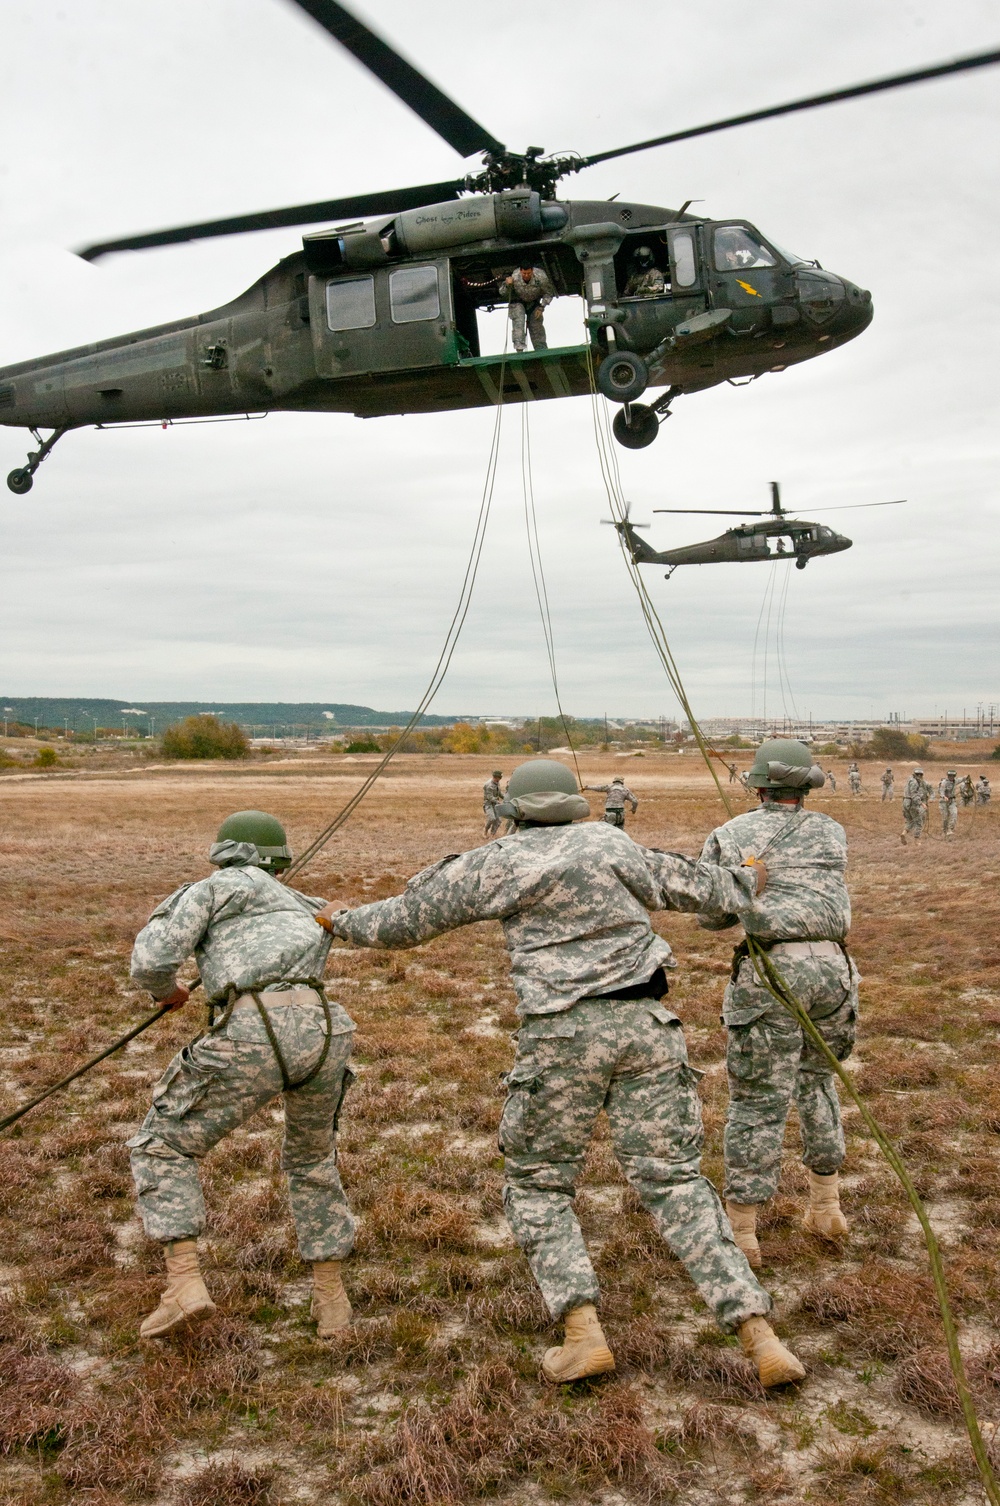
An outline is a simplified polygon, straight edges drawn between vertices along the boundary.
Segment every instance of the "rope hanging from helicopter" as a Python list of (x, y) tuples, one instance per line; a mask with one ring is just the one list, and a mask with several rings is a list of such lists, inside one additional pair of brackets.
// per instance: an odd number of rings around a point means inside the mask
[[(787, 568), (779, 578), (779, 562), (775, 560), (768, 574), (755, 629), (752, 653), (751, 688), (751, 724), (758, 721), (758, 690), (760, 694), (760, 724), (765, 727), (768, 719), (767, 703), (771, 660), (773, 656), (777, 672), (778, 687), (785, 724), (799, 722), (799, 716), (788, 670), (785, 643), (785, 624), (791, 575)], [(781, 578), (780, 592), (776, 589)], [(772, 619), (775, 624), (772, 636)]]
[[(923, 1202), (897, 1149), (868, 1108), (852, 1080), (769, 955), (748, 935), (749, 954), (759, 981), (793, 1017), (838, 1078), (891, 1167), (917, 1217), (925, 1243), (949, 1361), (964, 1422), (986, 1497), (995, 1506), (1000, 1506), (1000, 1486), (990, 1460), (966, 1377), (940, 1249)], [(662, 623), (625, 541), (623, 530), (618, 530), (619, 544), (650, 637), (671, 686), (686, 716), (724, 807), (731, 819), (735, 813), (711, 760), (715, 750), (709, 748), (691, 708)], [(605, 404), (599, 402), (591, 356), (588, 348), (593, 422), (600, 467), (613, 517), (620, 524), (628, 518)], [(768, 588), (773, 602), (773, 576)]]
[(354, 812), (403, 746), (407, 738), (432, 703), (446, 676), (468, 613), (485, 541), (495, 487), (504, 403), (504, 380), (507, 354), (506, 337), (501, 362), (498, 398), (482, 493), (471, 547), (457, 604), (446, 633), (444, 643), (426, 689), (410, 719), (376, 766), (333, 819), (295, 859), (281, 877), (287, 883), (312, 862)]
[(533, 484), (530, 440), (529, 405), (523, 402), (521, 410), (521, 471), (524, 513), (530, 563), (536, 598), (538, 604), (554, 696), (560, 719), (573, 760), (578, 783), (582, 788), (583, 781), (569, 725), (562, 706), (559, 688), (551, 614), (540, 548)]

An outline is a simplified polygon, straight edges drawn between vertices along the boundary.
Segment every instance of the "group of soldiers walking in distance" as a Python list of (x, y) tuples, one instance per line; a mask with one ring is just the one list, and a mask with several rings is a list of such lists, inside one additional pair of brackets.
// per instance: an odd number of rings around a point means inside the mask
[[(772, 1298), (759, 1281), (758, 1211), (778, 1189), (787, 1111), (796, 1103), (809, 1191), (801, 1222), (811, 1235), (837, 1249), (848, 1234), (837, 1182), (846, 1147), (831, 1064), (764, 983), (763, 953), (807, 1012), (836, 1060), (854, 1048), (859, 976), (846, 946), (851, 914), (845, 879), (847, 840), (842, 825), (805, 804), (825, 778), (803, 743), (775, 739), (759, 747), (748, 780), (758, 804), (710, 832), (698, 858), (639, 845), (623, 830), (625, 806), (638, 804), (620, 777), (604, 787), (605, 818), (596, 821), (569, 767), (541, 756), (519, 765), (503, 790), (497, 770), (484, 791), (489, 841), (423, 869), (394, 897), (353, 907), (302, 894), (279, 880), (292, 858), (281, 823), (266, 813), (246, 810), (226, 819), (209, 851), (212, 875), (182, 886), (157, 907), (134, 943), (132, 978), (172, 1009), (189, 1000), (177, 970), (193, 953), (210, 1007), (209, 1028), (172, 1060), (155, 1088), (148, 1116), (129, 1142), (137, 1200), (147, 1234), (163, 1245), (167, 1277), (160, 1303), (141, 1325), (143, 1339), (158, 1339), (215, 1311), (197, 1253), (206, 1218), (198, 1160), (279, 1093), (284, 1099), (283, 1162), (301, 1258), (312, 1269), (312, 1313), (319, 1339), (336, 1339), (353, 1319), (343, 1270), (354, 1245), (355, 1223), (338, 1170), (335, 1136), (350, 1082), (354, 1022), (323, 985), (330, 946), (411, 949), (465, 924), (496, 920), (502, 926), (520, 1023), (497, 1132), (505, 1166), (504, 1211), (552, 1316), (565, 1330), (541, 1360), (541, 1375), (554, 1385), (614, 1370), (615, 1358), (600, 1323), (600, 1287), (574, 1208), (575, 1190), (597, 1117), (604, 1111), (621, 1169), (723, 1332), (735, 1335), (766, 1388), (804, 1379), (805, 1369), (769, 1326)], [(701, 1172), (702, 1124), (697, 1072), (689, 1065), (682, 1022), (666, 1001), (679, 961), (649, 919), (655, 911), (690, 912), (709, 931), (737, 929), (731, 976), (722, 998), (729, 1089), (723, 1197)]]
[[(936, 796), (940, 810), (942, 835), (946, 838), (955, 836), (959, 808), (984, 807), (991, 802), (991, 787), (989, 779), (981, 772), (975, 780), (969, 772), (960, 779), (956, 770), (950, 768), (938, 782)], [(918, 842), (924, 834), (928, 818), (929, 803), (935, 798), (935, 791), (925, 777), (923, 767), (915, 766), (906, 781), (902, 797), (902, 811), (905, 825), (900, 840), (905, 846), (909, 841)], [(881, 802), (892, 802), (895, 797), (895, 777), (892, 767), (887, 766), (880, 777)], [(848, 768), (848, 783), (852, 797), (863, 794), (862, 776), (858, 763), (852, 760)], [(740, 774), (735, 763), (731, 762), (727, 765), (730, 783), (740, 782), (749, 794), (749, 772)], [(825, 773), (826, 781), (836, 793), (836, 775), (828, 769)]]

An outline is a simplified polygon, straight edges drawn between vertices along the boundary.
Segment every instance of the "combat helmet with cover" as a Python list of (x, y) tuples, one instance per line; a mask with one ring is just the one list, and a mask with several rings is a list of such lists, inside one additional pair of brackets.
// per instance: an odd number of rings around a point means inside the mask
[(269, 814), (258, 810), (245, 810), (234, 813), (225, 819), (219, 829), (213, 852), (222, 844), (249, 845), (256, 849), (259, 861), (256, 865), (272, 872), (280, 871), (289, 867), (292, 860), (292, 853), (287, 841), (285, 829), (277, 819)]
[(794, 793), (804, 793), (808, 790), (818, 788), (826, 781), (823, 771), (814, 764), (809, 750), (803, 742), (791, 739), (774, 739), (763, 742), (758, 749), (747, 781), (750, 786), (759, 790)]
[(519, 765), (511, 774), (504, 803), (498, 807), (498, 813), (518, 822), (542, 825), (563, 825), (590, 815), (590, 808), (579, 792), (577, 781), (570, 769), (556, 760), (536, 758)]

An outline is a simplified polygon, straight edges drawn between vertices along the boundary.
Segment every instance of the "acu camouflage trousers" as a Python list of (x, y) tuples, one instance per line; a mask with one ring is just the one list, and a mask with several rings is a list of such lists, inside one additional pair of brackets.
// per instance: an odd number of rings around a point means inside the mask
[(949, 835), (955, 831), (957, 826), (957, 815), (958, 811), (957, 802), (955, 798), (944, 800), (939, 800), (943, 835)]
[[(779, 1182), (786, 1120), (793, 1099), (797, 1109), (805, 1165), (820, 1176), (839, 1170), (846, 1150), (833, 1071), (793, 1017), (756, 978), (751, 960), (745, 959), (725, 994), (723, 1022), (727, 1027), (727, 1063), (730, 1100), (724, 1138), (726, 1198), (742, 1204), (761, 1204), (774, 1195)], [(837, 944), (832, 942), (781, 943), (770, 951), (774, 965), (807, 1011), (838, 1060), (846, 1060), (854, 1047), (858, 1001), (858, 973)]]
[(754, 1278), (734, 1239), (715, 1189), (700, 1173), (702, 1125), (696, 1073), (689, 1066), (679, 1019), (656, 1000), (585, 999), (560, 1014), (529, 1017), (519, 1032), (516, 1062), (507, 1078), (508, 1096), (500, 1126), (500, 1146), (506, 1158), (505, 1210), (514, 1236), (525, 1253), (553, 1319), (582, 1304), (599, 1302), (599, 1287), (573, 1207), (575, 1186), (598, 1113), (606, 1110), (617, 1159), (673, 1252), (681, 1261), (722, 1328), (730, 1333), (749, 1317), (769, 1313), (772, 1300)]
[[(217, 1143), (284, 1090), (282, 1071), (253, 997), (243, 995), (226, 1023), (184, 1048), (172, 1060), (154, 1090), (152, 1107), (139, 1132), (128, 1141), (139, 1208), (147, 1236), (162, 1243), (197, 1236), (205, 1227), (205, 1207), (196, 1162)], [(285, 1128), (281, 1164), (285, 1171), (301, 1257), (307, 1263), (345, 1258), (353, 1248), (355, 1223), (345, 1198), (336, 1163), (335, 1129), (344, 1095), (353, 1075), (347, 1065), (353, 1042), (353, 1021), (338, 1004), (330, 1004), (332, 1031), (328, 1051), (319, 1072), (302, 1086), (284, 1092)], [(301, 988), (260, 994), (292, 1083), (302, 1082), (319, 1063), (326, 1037), (325, 1016), (316, 992)]]
[(927, 804), (922, 801), (904, 799), (902, 808), (905, 825), (905, 836), (911, 836), (918, 841), (923, 834), (927, 818)]
[(526, 335), (530, 333), (531, 343), (534, 349), (547, 349), (547, 339), (544, 326), (544, 311), (539, 301), (527, 306), (519, 300), (515, 299), (510, 302), (510, 314), (514, 351), (524, 351), (526, 347)]

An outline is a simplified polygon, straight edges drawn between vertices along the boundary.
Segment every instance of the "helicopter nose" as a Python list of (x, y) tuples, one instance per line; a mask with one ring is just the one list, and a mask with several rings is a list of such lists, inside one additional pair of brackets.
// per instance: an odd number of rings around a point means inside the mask
[(844, 312), (849, 326), (853, 333), (861, 333), (873, 320), (873, 303), (870, 291), (858, 287), (845, 279), (842, 279), (845, 292), (846, 307)]

